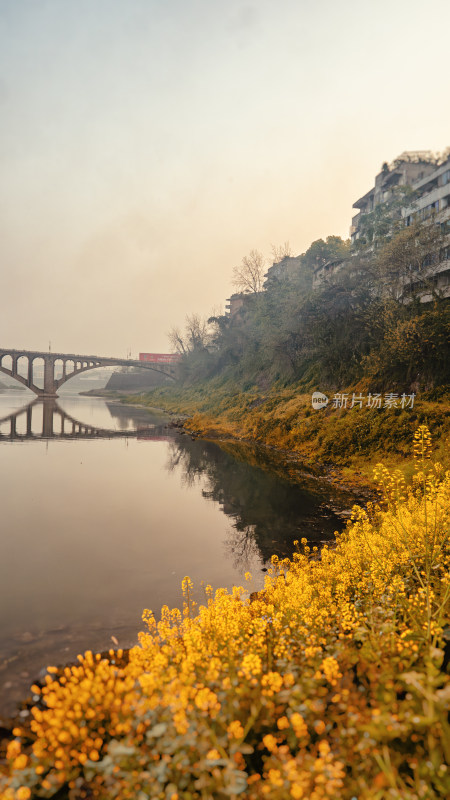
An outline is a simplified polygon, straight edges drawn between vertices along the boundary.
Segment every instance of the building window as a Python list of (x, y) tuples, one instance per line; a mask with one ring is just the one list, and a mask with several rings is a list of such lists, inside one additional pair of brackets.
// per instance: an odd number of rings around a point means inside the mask
[(426, 219), (430, 217), (433, 213), (437, 213), (439, 210), (439, 200), (436, 200), (436, 201), (430, 204), (423, 208), (421, 214), (423, 219)]

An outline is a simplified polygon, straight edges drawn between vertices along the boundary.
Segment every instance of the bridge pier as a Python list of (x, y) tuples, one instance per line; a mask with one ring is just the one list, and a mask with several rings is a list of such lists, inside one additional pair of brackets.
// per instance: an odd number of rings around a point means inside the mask
[(44, 356), (44, 384), (42, 397), (51, 397), (55, 398), (57, 397), (54, 373), (54, 365), (55, 361), (54, 357), (50, 356)]

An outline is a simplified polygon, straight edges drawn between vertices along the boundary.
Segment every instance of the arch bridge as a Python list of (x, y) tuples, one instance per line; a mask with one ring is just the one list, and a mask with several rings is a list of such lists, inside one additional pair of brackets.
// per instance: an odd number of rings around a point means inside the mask
[[(174, 380), (176, 376), (176, 365), (168, 363), (161, 364), (156, 362), (87, 355), (82, 355), (11, 349), (0, 348), (0, 371), (20, 382), (32, 391), (39, 397), (57, 397), (57, 391), (59, 387), (71, 378), (83, 372), (101, 367), (114, 366), (137, 367), (143, 369), (156, 371)], [(38, 359), (43, 361), (44, 371), (43, 388), (37, 386), (34, 380), (34, 363)], [(20, 359), (25, 359), (25, 376), (19, 372), (19, 367), (23, 367)], [(56, 378), (56, 365), (62, 372), (61, 377)]]

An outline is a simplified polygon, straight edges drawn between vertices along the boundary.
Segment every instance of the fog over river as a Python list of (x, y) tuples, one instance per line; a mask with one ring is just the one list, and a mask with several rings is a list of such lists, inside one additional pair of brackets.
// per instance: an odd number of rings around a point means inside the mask
[(306, 536), (313, 544), (331, 537), (341, 523), (329, 507), (330, 491), (320, 482), (306, 478), (301, 486), (284, 477), (272, 454), (238, 443), (223, 444), (195, 439), (168, 426), (168, 418), (160, 414), (95, 398), (65, 395), (46, 405), (24, 392), (0, 394), (0, 511), (1, 531), (0, 588), (0, 715), (11, 713), (45, 665), (71, 662), (81, 650), (108, 650), (116, 639), (123, 648), (135, 644), (144, 608), (151, 608), (158, 617), (162, 604), (181, 606), (181, 581), (186, 574), (194, 581), (199, 602), (206, 597), (201, 583), (215, 587), (242, 585), (247, 569), (254, 575), (249, 590), (261, 588), (270, 554), (291, 555), (294, 540)]

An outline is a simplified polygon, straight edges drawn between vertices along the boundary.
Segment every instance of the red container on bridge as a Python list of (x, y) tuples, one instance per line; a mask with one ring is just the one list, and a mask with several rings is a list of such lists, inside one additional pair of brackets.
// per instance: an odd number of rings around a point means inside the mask
[(179, 362), (182, 356), (178, 354), (171, 354), (149, 353), (139, 353), (139, 361), (163, 364), (174, 364)]

